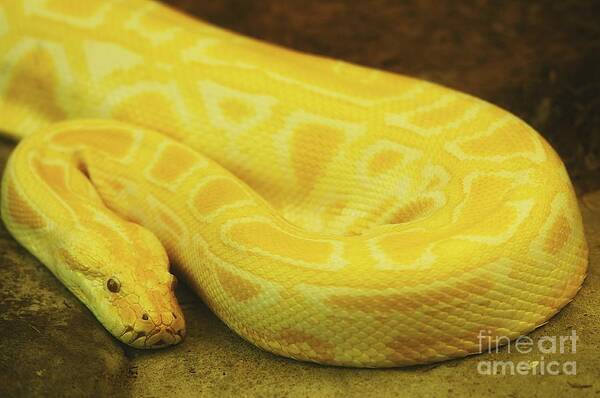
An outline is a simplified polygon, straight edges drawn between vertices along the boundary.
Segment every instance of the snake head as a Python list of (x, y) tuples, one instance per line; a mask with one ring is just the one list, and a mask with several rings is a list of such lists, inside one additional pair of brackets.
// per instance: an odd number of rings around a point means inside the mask
[(135, 280), (116, 274), (107, 278), (105, 284), (106, 291), (105, 300), (113, 307), (109, 310), (112, 317), (113, 311), (119, 315), (113, 318), (109, 331), (122, 342), (136, 348), (159, 348), (177, 344), (185, 338), (185, 322), (183, 314), (173, 292), (176, 285), (176, 278), (172, 275), (157, 275), (147, 271), (146, 275), (150, 274), (143, 283), (139, 284)]
[(123, 343), (136, 348), (159, 348), (177, 344), (185, 337), (185, 320), (174, 293), (177, 280), (169, 271), (169, 262), (163, 247), (155, 236), (140, 226), (128, 223), (127, 227), (121, 229), (120, 233), (128, 239), (111, 235), (89, 231), (85, 233), (85, 245), (71, 241), (67, 249), (60, 249), (57, 256), (62, 268), (71, 270), (58, 276), (69, 289), (89, 308), (108, 331)]

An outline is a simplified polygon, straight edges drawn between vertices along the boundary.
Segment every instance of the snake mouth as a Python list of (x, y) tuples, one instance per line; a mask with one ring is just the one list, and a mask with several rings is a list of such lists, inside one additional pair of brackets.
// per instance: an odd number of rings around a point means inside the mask
[(185, 337), (185, 324), (182, 316), (178, 317), (167, 317), (169, 323), (158, 322), (153, 324), (152, 319), (148, 317), (142, 317), (143, 322), (132, 325), (128, 325), (124, 328), (123, 332), (118, 335), (119, 340), (132, 347), (140, 349), (153, 349), (171, 346), (180, 343)]
[(166, 347), (178, 344), (185, 338), (185, 330), (183, 329), (176, 330), (167, 325), (159, 325), (148, 332), (144, 330), (135, 331), (133, 327), (127, 326), (125, 330), (120, 336), (120, 340), (131, 347), (142, 349), (152, 349)]

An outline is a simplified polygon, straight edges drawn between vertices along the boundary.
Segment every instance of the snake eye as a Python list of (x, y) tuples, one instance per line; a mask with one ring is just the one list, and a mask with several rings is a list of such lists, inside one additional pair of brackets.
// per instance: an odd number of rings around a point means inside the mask
[(109, 291), (115, 293), (119, 292), (121, 285), (117, 278), (109, 278), (107, 282), (107, 287)]

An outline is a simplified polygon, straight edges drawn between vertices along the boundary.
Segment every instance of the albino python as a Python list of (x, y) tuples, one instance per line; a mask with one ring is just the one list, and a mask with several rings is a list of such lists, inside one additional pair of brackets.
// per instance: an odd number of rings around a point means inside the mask
[(270, 352), (302, 360), (346, 366), (385, 367), (426, 363), (480, 352), (479, 334), (515, 338), (545, 323), (574, 297), (586, 275), (587, 248), (576, 198), (562, 162), (548, 144), (524, 122), (487, 102), (428, 82), (282, 49), (201, 23), (154, 2), (133, 0), (11, 0), (0, 3), (0, 130), (22, 140), (9, 158), (2, 184), (2, 219), (13, 236), (52, 271), (94, 314), (109, 332), (132, 347), (151, 348), (177, 344), (185, 335), (184, 319), (173, 292), (174, 277), (169, 273), (169, 264), (228, 326), (245, 339)]

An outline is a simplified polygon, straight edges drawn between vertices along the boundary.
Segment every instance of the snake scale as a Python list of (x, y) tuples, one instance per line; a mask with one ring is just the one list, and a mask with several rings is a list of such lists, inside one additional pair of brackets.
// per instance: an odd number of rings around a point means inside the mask
[(428, 82), (284, 49), (214, 27), (147, 0), (11, 0), (0, 3), (0, 130), (21, 141), (10, 156), (2, 182), (2, 219), (14, 238), (40, 260), (89, 309), (112, 335), (135, 348), (154, 348), (176, 344), (185, 337), (185, 320), (173, 292), (172, 268), (233, 331), (260, 348), (288, 357), (325, 364), (364, 367), (389, 367), (433, 362), (479, 352), (479, 333), (515, 338), (545, 323), (574, 297), (586, 275), (587, 247), (575, 194), (562, 162), (542, 137), (520, 119), (482, 100)]

